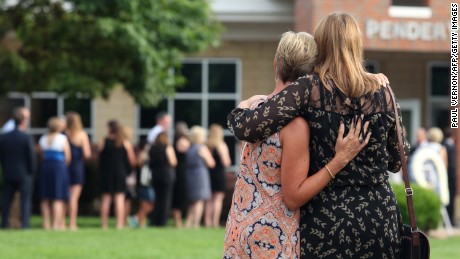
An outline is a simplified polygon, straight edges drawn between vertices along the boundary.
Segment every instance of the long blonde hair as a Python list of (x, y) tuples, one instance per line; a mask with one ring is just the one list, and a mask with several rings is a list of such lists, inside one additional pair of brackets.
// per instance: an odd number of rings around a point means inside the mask
[(350, 97), (358, 97), (365, 93), (376, 91), (379, 87), (378, 82), (365, 72), (364, 68), (363, 51), (363, 45), (361, 37), (361, 33), (357, 22), (351, 15), (344, 13), (332, 13), (320, 22), (315, 31), (314, 36), (318, 49), (318, 54), (314, 71), (319, 74), (320, 79), (324, 82), (332, 80), (338, 88)]
[(214, 150), (213, 149), (218, 147), (224, 140), (224, 138), (223, 129), (221, 125), (217, 124), (211, 124), (209, 129), (209, 133), (207, 145), (210, 150)]
[(66, 119), (67, 129), (69, 132), (71, 136), (73, 136), (77, 133), (83, 130), (83, 126), (82, 124), (81, 117), (78, 113), (70, 111), (66, 113)]

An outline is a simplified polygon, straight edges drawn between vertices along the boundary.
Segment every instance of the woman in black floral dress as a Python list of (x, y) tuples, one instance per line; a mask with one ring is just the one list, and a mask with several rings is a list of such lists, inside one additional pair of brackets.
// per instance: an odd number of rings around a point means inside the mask
[(337, 133), (341, 122), (348, 126), (356, 115), (370, 123), (369, 130), (372, 134), (369, 144), (340, 172), (331, 172), (336, 176), (325, 189), (303, 207), (301, 213), (301, 257), (306, 258), (399, 258), (401, 218), (393, 191), (388, 181), (387, 171), (398, 172), (400, 167), (397, 133), (395, 122), (395, 111), (392, 104), (389, 88), (383, 87), (371, 76), (364, 71), (362, 58), (363, 52), (358, 24), (350, 15), (339, 13), (332, 13), (319, 24), (315, 32), (315, 40), (318, 46), (318, 56), (314, 74), (300, 78), (281, 92), (254, 110), (245, 109), (250, 102), (244, 102), (228, 115), (228, 126), (240, 140), (257, 142), (279, 131), (296, 117), (301, 116), (309, 122), (311, 132), (309, 176), (319, 171), (329, 163), (333, 156)]

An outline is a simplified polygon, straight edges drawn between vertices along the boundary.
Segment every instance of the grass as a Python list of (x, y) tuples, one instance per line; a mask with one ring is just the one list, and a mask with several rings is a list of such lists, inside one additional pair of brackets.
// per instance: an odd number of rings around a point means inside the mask
[(460, 242), (460, 237), (456, 236), (457, 237), (453, 237), (446, 239), (431, 239), (430, 237), (431, 258), (436, 259), (440, 258), (445, 259), (455, 259), (460, 258), (460, 250), (459, 246)]
[[(47, 258), (222, 258), (224, 235), (224, 228), (214, 229), (200, 229), (196, 230), (184, 229), (177, 229), (173, 227), (138, 229), (129, 229), (118, 231), (114, 229), (106, 230), (99, 229), (99, 218), (79, 218), (80, 230), (76, 232), (64, 231), (60, 232), (52, 231), (45, 231), (40, 229), (40, 217), (34, 217), (32, 221), (32, 229), (27, 231), (0, 231), (0, 258), (25, 258), (30, 259)], [(453, 237), (448, 239), (430, 239), (431, 245), (431, 258), (455, 259), (460, 257), (460, 237)], [(112, 220), (111, 226), (115, 226)]]
[(114, 229), (104, 230), (99, 229), (99, 218), (79, 218), (80, 229), (76, 232), (66, 231), (45, 231), (40, 229), (40, 219), (34, 217), (31, 230), (25, 231), (0, 231), (0, 257), (12, 259), (21, 258), (113, 258), (222, 258), (224, 235), (224, 229), (177, 229), (172, 227), (139, 229), (129, 229), (118, 231)]

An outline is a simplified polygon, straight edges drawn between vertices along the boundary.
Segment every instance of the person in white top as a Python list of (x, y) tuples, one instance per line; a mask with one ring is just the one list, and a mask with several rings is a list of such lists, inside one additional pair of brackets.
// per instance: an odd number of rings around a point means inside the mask
[(65, 230), (65, 204), (69, 198), (69, 177), (67, 167), (71, 160), (71, 153), (69, 143), (66, 136), (60, 133), (62, 129), (61, 119), (53, 117), (48, 120), (48, 133), (42, 136), (39, 141), (39, 152), (41, 156), (41, 172), (39, 182), (39, 192), (41, 200), (40, 206), (41, 208), (44, 229), (50, 229), (51, 225), (50, 221), (53, 220), (52, 228), (56, 230)]
[[(1, 129), (1, 133), (4, 134), (12, 131), (15, 129), (16, 125), (13, 118), (10, 118), (3, 126)], [(24, 107), (20, 107), (16, 109), (19, 109), (23, 114), (26, 122), (27, 121), (28, 121), (30, 117), (30, 110)]]
[(147, 138), (148, 143), (153, 144), (155, 141), (159, 133), (166, 131), (168, 131), (171, 126), (171, 123), (172, 119), (170, 115), (165, 112), (159, 112), (156, 117), (156, 124), (149, 132)]

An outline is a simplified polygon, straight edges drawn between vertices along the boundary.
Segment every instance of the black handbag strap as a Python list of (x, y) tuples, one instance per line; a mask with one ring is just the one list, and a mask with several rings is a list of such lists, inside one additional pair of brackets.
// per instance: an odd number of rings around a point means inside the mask
[(402, 169), (403, 181), (404, 179), (406, 197), (408, 208), (410, 223), (412, 230), (412, 241), (414, 246), (419, 246), (420, 242), (418, 230), (417, 226), (416, 221), (415, 211), (413, 205), (413, 198), (412, 200), (413, 191), (410, 185), (409, 174), (408, 176), (407, 160), (405, 154), (403, 142), (403, 138), (402, 136), (403, 132), (401, 128), (400, 122), (397, 105), (393, 91), (388, 84), (387, 86), (391, 95), (392, 100), (394, 108), (395, 120), (396, 127), (398, 139), (398, 144)]

